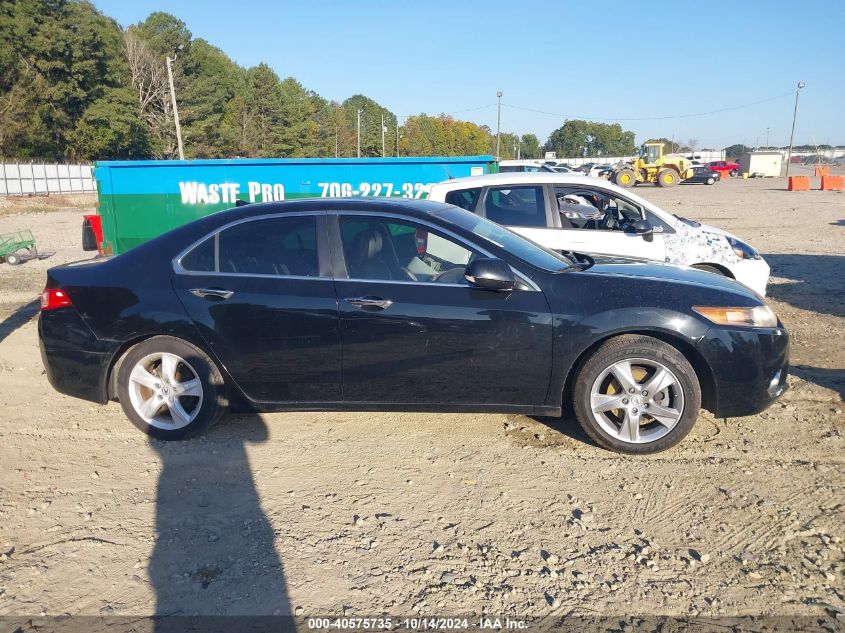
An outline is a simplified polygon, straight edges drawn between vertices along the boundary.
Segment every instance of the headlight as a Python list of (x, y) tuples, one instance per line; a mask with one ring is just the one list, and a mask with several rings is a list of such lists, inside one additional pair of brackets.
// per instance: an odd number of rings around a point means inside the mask
[(731, 237), (726, 238), (734, 252), (740, 259), (760, 259), (760, 255), (758, 251), (748, 244), (738, 239)]
[(719, 325), (739, 326), (765, 328), (772, 328), (777, 326), (777, 317), (771, 308), (767, 304), (754, 307), (724, 307), (694, 306), (692, 309), (712, 322)]

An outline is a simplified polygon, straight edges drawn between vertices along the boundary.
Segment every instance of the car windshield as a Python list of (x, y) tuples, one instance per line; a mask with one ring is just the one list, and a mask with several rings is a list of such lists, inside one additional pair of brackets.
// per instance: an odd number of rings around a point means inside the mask
[(444, 219), (466, 230), (499, 246), (528, 264), (540, 269), (552, 272), (559, 272), (573, 267), (576, 263), (563, 255), (543, 247), (493, 222), (461, 209), (453, 208), (442, 211), (437, 214)]

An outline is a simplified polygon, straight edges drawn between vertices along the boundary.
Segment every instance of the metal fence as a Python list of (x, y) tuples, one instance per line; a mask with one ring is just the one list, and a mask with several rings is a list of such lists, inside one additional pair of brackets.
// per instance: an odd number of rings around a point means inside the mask
[[(636, 158), (636, 156), (602, 156), (598, 157), (559, 157), (555, 159), (558, 162), (567, 163), (573, 167), (577, 167), (588, 163), (601, 164), (614, 164), (620, 161), (627, 162)], [(678, 152), (684, 156), (695, 156), (697, 160), (703, 163), (714, 161), (725, 160), (725, 154), (724, 150), (698, 150), (693, 153), (687, 152)], [(538, 159), (537, 162), (544, 162)]]
[(1, 163), (0, 168), (0, 196), (65, 194), (94, 192), (96, 187), (92, 171), (92, 165), (86, 164), (5, 163)]

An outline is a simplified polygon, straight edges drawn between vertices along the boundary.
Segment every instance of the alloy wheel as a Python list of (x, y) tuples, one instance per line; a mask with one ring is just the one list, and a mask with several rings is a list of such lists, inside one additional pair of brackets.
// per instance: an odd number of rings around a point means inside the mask
[(606, 433), (622, 442), (637, 444), (653, 442), (667, 435), (679, 422), (684, 412), (684, 394), (677, 376), (666, 366), (654, 360), (642, 358), (630, 358), (613, 363), (598, 375), (591, 388), (590, 403), (592, 414), (595, 420)]
[(137, 414), (151, 426), (166, 430), (178, 430), (190, 424), (199, 414), (203, 399), (203, 385), (195, 369), (186, 361), (178, 355), (170, 353), (153, 353), (144, 357), (135, 364), (129, 376), (129, 394), (131, 403)]

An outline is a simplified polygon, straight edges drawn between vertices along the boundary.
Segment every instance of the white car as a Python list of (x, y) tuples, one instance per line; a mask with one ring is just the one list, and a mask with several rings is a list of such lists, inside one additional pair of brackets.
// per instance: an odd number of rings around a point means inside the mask
[(669, 213), (640, 197), (607, 181), (573, 174), (527, 173), (505, 173), (455, 179), (433, 185), (428, 199), (449, 203), (469, 210), (505, 226), (550, 249), (639, 258), (702, 269), (735, 279), (765, 297), (770, 270), (769, 266), (755, 249), (737, 237), (720, 229)]
[(604, 171), (612, 168), (612, 165), (606, 164), (598, 164), (591, 167), (588, 172), (585, 173), (586, 176), (593, 177), (598, 177), (600, 173)]
[(502, 173), (529, 173), (542, 172), (551, 173), (555, 170), (548, 165), (528, 160), (503, 160), (499, 162), (499, 171)]

